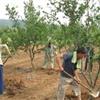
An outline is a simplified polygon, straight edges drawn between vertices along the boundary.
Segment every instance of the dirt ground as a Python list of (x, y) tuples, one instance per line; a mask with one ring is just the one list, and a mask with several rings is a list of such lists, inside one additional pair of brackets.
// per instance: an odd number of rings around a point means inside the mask
[[(0, 96), (0, 100), (56, 100), (56, 94), (59, 81), (59, 73), (58, 68), (56, 65), (55, 70), (45, 70), (41, 69), (42, 65), (42, 64), (44, 57), (43, 53), (40, 53), (36, 55), (34, 63), (36, 68), (34, 71), (31, 66), (29, 57), (24, 52), (20, 51), (18, 53), (8, 60), (4, 67), (4, 74), (5, 90), (5, 94), (1, 95)], [(69, 90), (66, 91), (66, 97), (70, 98), (68, 99), (71, 100), (77, 100), (77, 99), (72, 92), (72, 90), (69, 86)], [(88, 96), (88, 94), (87, 90), (82, 87), (81, 86), (82, 90), (82, 100), (87, 100)], [(100, 97), (97, 98), (93, 100), (100, 100)], [(81, 76), (83, 82), (85, 83), (85, 80)], [(98, 84), (100, 84), (100, 81), (98, 81)]]

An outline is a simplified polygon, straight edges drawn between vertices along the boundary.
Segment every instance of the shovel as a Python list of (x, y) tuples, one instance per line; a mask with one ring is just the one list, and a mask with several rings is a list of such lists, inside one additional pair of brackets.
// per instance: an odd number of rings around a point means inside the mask
[(69, 76), (79, 84), (91, 92), (89, 94), (95, 98), (99, 96), (100, 92), (98, 91), (94, 91), (85, 85), (86, 84), (81, 83), (78, 81), (71, 75), (65, 71), (62, 71)]

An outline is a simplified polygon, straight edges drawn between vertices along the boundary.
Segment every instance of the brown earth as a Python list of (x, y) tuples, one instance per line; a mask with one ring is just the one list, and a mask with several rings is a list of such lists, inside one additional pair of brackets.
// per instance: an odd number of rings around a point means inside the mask
[[(8, 60), (4, 67), (4, 70), (5, 94), (4, 94), (0, 96), (0, 100), (56, 100), (56, 96), (57, 88), (59, 81), (59, 73), (58, 68), (56, 65), (55, 70), (45, 70), (41, 69), (44, 56), (43, 53), (40, 53), (35, 56), (34, 65), (35, 63), (35, 70), (32, 69), (28, 55), (21, 51), (18, 52), (18, 53)], [(66, 97), (70, 98), (68, 99), (71, 100), (77, 100), (77, 99), (72, 92), (71, 88), (70, 87), (68, 91), (66, 91)], [(82, 100), (87, 100), (88, 96), (88, 94), (87, 90), (82, 87)], [(85, 81), (82, 76), (82, 82), (86, 83), (85, 82)], [(100, 97), (97, 98), (93, 100), (100, 100)], [(100, 80), (99, 79), (98, 84), (100, 84)]]

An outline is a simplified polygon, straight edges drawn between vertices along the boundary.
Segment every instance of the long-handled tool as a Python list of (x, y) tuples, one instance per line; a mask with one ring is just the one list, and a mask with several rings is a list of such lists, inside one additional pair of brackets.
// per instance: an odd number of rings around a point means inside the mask
[(5, 64), (7, 61), (11, 56), (9, 56), (4, 60), (3, 64)]
[(84, 84), (78, 81), (71, 75), (65, 71), (62, 71), (74, 80), (79, 84), (91, 92), (89, 94), (95, 98), (99, 96), (100, 92), (98, 91), (94, 91), (88, 87)]

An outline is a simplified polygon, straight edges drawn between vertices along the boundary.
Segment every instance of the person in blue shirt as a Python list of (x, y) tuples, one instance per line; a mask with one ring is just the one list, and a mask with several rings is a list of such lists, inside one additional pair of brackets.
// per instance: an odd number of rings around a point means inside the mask
[(86, 57), (86, 52), (84, 47), (80, 47), (82, 48), (79, 48), (73, 53), (64, 54), (63, 57), (63, 64), (61, 64), (59, 56), (57, 58), (58, 62), (57, 60), (60, 70), (60, 81), (58, 87), (57, 96), (57, 100), (64, 100), (65, 96), (65, 85), (67, 90), (68, 90), (68, 86), (71, 85), (73, 90), (75, 93), (75, 94), (78, 98), (78, 100), (81, 100), (81, 91), (78, 83), (74, 80), (68, 75), (64, 72), (66, 72), (72, 76), (73, 77), (80, 82), (79, 74), (78, 76), (81, 67), (80, 67), (76, 64), (79, 64), (80, 60), (85, 57)]

